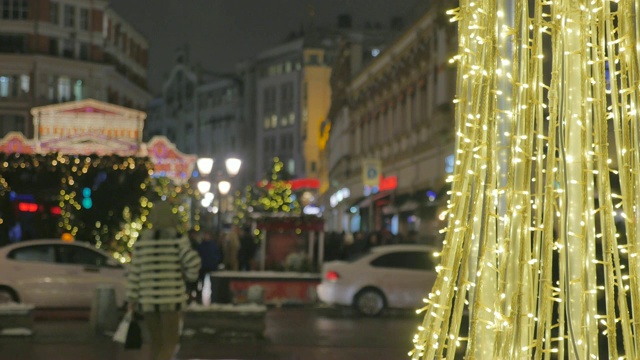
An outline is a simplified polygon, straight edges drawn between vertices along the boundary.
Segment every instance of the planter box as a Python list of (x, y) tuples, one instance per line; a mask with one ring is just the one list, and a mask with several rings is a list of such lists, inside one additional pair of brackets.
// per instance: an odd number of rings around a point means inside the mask
[[(210, 273), (212, 288), (212, 301), (219, 303), (227, 303), (242, 304), (256, 302), (275, 306), (288, 305), (298, 305), (313, 304), (317, 302), (316, 288), (321, 280), (320, 274), (312, 273), (257, 271), (218, 271)], [(259, 290), (260, 302), (253, 298), (252, 290)]]
[(200, 305), (190, 305), (184, 312), (184, 329), (189, 329), (201, 333), (222, 333), (226, 332), (247, 333), (260, 337), (264, 336), (266, 325), (265, 319), (267, 308), (262, 305), (241, 305), (219, 304), (213, 304), (208, 306)]
[(34, 316), (33, 311), (34, 307), (33, 305), (19, 304), (6, 304), (4, 305), (0, 305), (0, 336), (28, 336), (33, 334)]

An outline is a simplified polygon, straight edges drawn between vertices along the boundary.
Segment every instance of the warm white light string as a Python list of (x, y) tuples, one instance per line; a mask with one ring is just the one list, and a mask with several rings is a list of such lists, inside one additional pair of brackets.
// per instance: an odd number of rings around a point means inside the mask
[[(413, 359), (453, 358), (464, 353), (468, 359), (545, 359), (556, 358), (583, 359), (611, 358), (632, 359), (640, 358), (640, 330), (637, 321), (640, 298), (637, 224), (640, 220), (637, 207), (640, 202), (640, 139), (637, 110), (640, 73), (639, 45), (640, 23), (635, 15), (640, 8), (640, 0), (475, 0), (460, 0), (460, 7), (449, 12), (452, 21), (458, 21), (459, 52), (452, 60), (458, 67), (456, 110), (456, 161), (448, 210), (448, 223), (436, 283), (425, 301), (424, 320), (414, 338)], [(469, 318), (468, 336), (461, 336), (461, 323), (466, 312)], [(619, 173), (619, 184), (610, 184), (610, 173)], [(617, 229), (614, 216), (623, 217), (624, 229)]]

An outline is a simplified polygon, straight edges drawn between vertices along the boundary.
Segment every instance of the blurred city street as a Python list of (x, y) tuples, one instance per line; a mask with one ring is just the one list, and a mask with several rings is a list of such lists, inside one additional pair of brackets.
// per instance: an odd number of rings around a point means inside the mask
[[(266, 316), (266, 330), (264, 338), (257, 338), (249, 334), (219, 332), (211, 334), (200, 333), (184, 337), (177, 359), (258, 359), (309, 360), (330, 359), (334, 360), (373, 359), (387, 360), (404, 359), (411, 346), (411, 339), (421, 317), (413, 315), (409, 312), (389, 311), (376, 318), (360, 317), (350, 310), (310, 306), (300, 307), (270, 308)], [(115, 344), (107, 335), (95, 335), (91, 329), (85, 313), (56, 311), (36, 313), (35, 334), (30, 337), (0, 337), (0, 360), (123, 360), (146, 359), (147, 343), (138, 351), (124, 351), (121, 344)]]

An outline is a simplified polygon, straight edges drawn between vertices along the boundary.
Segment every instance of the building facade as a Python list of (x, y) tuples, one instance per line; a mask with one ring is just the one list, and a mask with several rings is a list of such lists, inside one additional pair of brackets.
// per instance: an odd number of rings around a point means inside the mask
[(162, 92), (161, 96), (152, 100), (149, 105), (147, 122), (144, 133), (144, 138), (149, 139), (156, 135), (164, 135), (177, 146), (177, 148), (186, 153), (197, 153), (196, 127), (197, 103), (196, 90), (200, 82), (197, 72), (187, 63), (179, 60), (171, 70), (162, 87)]
[[(457, 50), (456, 26), (450, 24), (441, 5), (435, 4), (431, 9), (367, 66), (354, 75), (350, 62), (350, 48), (343, 45), (332, 82), (334, 95), (327, 126), (330, 130), (326, 146), (326, 164), (331, 186), (322, 194), (329, 231), (387, 231), (405, 236), (413, 229), (429, 241), (434, 241), (438, 233), (433, 229), (434, 211), (423, 217), (421, 211), (437, 204), (438, 197), (442, 198), (446, 192), (446, 176), (451, 169), (454, 149), (454, 116), (452, 103), (455, 93), (455, 69), (447, 63)], [(364, 186), (372, 174), (377, 186)]]
[[(323, 138), (323, 126), (332, 103), (331, 77), (342, 38), (354, 39), (351, 60), (356, 68), (378, 56), (387, 44), (400, 33), (398, 26), (384, 28), (380, 25), (375, 28), (353, 29), (351, 25), (351, 16), (341, 15), (338, 19), (338, 26), (333, 29), (317, 29), (259, 54), (254, 62), (256, 73), (256, 176), (263, 176), (270, 170), (271, 160), (277, 156), (284, 162), (286, 169), (293, 178), (313, 178), (320, 179), (320, 187), (327, 187), (328, 176), (323, 173), (323, 149), (327, 142)], [(399, 20), (394, 18), (395, 24)]]
[(212, 157), (214, 161), (214, 173), (221, 174), (224, 170), (224, 160), (231, 157), (236, 157), (242, 160), (241, 172), (233, 181), (235, 190), (254, 181), (253, 170), (253, 160), (255, 145), (255, 131), (253, 125), (249, 120), (252, 107), (245, 105), (245, 81), (251, 81), (251, 72), (239, 66), (239, 74), (225, 74), (208, 71), (199, 66), (193, 66), (189, 64), (188, 48), (178, 49), (175, 63), (162, 87), (162, 95), (150, 102), (144, 136), (146, 140), (159, 135), (166, 136), (181, 151), (203, 157)]
[(255, 96), (256, 104), (255, 124), (256, 128), (256, 175), (258, 179), (267, 178), (267, 173), (271, 170), (273, 157), (278, 157), (283, 161), (285, 170), (292, 176), (304, 174), (304, 160), (302, 140), (302, 132), (304, 128), (301, 123), (303, 119), (301, 104), (303, 84), (303, 61), (304, 39), (300, 38), (268, 50), (258, 55), (253, 64), (256, 74)]
[(0, 137), (11, 131), (20, 131), (30, 138), (35, 133), (30, 114), (30, 108), (50, 104), (91, 98), (136, 109), (145, 109), (151, 97), (147, 89), (148, 40), (108, 6), (108, 1), (92, 0), (59, 1), (45, 0), (0, 1)]

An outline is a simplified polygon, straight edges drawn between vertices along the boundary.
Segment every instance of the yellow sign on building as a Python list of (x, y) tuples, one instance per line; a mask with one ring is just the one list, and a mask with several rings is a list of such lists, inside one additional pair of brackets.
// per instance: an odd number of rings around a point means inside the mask
[(363, 181), (363, 185), (372, 187), (379, 186), (381, 174), (381, 161), (377, 159), (364, 159), (362, 169)]

